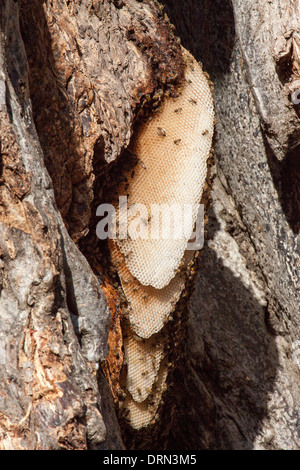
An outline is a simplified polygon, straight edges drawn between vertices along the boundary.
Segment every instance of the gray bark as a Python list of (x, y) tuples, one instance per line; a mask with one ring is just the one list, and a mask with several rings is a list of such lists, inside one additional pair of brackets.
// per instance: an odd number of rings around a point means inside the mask
[(204, 65), (215, 85), (214, 95), (217, 119), (215, 145), (216, 174), (205, 247), (201, 255), (201, 265), (190, 307), (189, 328), (186, 351), (188, 362), (181, 367), (177, 380), (185, 383), (184, 390), (176, 390), (177, 396), (185, 396), (178, 406), (181, 411), (170, 444), (176, 446), (183, 440), (187, 448), (248, 449), (299, 449), (299, 343), (300, 321), (299, 310), (300, 264), (299, 129), (299, 107), (291, 103), (291, 94), (299, 83), (299, 45), (300, 17), (299, 2), (237, 1), (186, 0), (181, 2), (166, 1), (168, 13), (185, 45)]

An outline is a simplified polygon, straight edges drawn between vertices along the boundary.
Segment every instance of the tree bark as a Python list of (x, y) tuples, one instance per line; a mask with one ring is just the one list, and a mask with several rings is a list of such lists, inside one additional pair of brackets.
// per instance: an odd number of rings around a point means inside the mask
[[(110, 315), (101, 286), (103, 279), (99, 266), (105, 264), (105, 253), (95, 239), (95, 208), (105, 197), (105, 175), (129, 143), (136, 123), (146, 109), (158, 106), (165, 92), (181, 81), (184, 67), (180, 47), (157, 1), (117, 0), (45, 0), (4, 0), (0, 6), (1, 33), (0, 50), (0, 118), (1, 140), (0, 193), (0, 449), (120, 449), (124, 447), (109, 388), (99, 366), (107, 358)], [(184, 44), (209, 73), (215, 85), (216, 126), (214, 180), (204, 246), (193, 295), (189, 301), (189, 316), (184, 358), (175, 372), (167, 399), (177, 407), (172, 421), (166, 405), (160, 426), (168, 421), (169, 435), (156, 441), (146, 432), (134, 445), (140, 448), (199, 449), (300, 449), (299, 428), (299, 265), (300, 196), (299, 189), (299, 106), (290, 100), (299, 83), (300, 16), (299, 3), (286, 0), (276, 2), (249, 0), (165, 0), (166, 10)], [(128, 448), (133, 445), (123, 433)]]
[(215, 85), (214, 97), (217, 117), (215, 144), (216, 173), (205, 246), (201, 254), (202, 263), (191, 302), (186, 354), (189, 360), (178, 373), (177, 383), (184, 383), (184, 389), (175, 390), (177, 397), (184, 396), (178, 407), (181, 411), (170, 442), (173, 447), (183, 442), (187, 448), (244, 449), (299, 449), (299, 321), (300, 254), (299, 235), (300, 226), (299, 165), (299, 105), (292, 103), (291, 95), (299, 84), (299, 46), (300, 16), (299, 3), (282, 0), (278, 2), (236, 0), (231, 1), (187, 0), (175, 3), (167, 0), (167, 11), (185, 45), (204, 65)]
[[(1, 187), (1, 252), (0, 343), (1, 347), (0, 446), (4, 449), (122, 449), (123, 445), (110, 391), (98, 365), (107, 358), (110, 315), (101, 286), (102, 279), (97, 256), (104, 260), (94, 232), (95, 210), (102, 197), (101, 177), (107, 170), (107, 165), (118, 157), (130, 141), (134, 122), (143, 104), (147, 104), (149, 95), (158, 92), (151, 104), (157, 107), (162, 98), (162, 88), (169, 89), (182, 77), (183, 63), (180, 47), (156, 2), (120, 1), (21, 1), (5, 0), (0, 7), (1, 29)], [(85, 256), (77, 249), (80, 239)], [(84, 238), (90, 230), (92, 240)]]

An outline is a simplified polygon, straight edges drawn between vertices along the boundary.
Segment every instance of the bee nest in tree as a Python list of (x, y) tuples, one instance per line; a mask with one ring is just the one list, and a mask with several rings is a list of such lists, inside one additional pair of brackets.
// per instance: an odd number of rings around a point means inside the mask
[(134, 333), (142, 338), (146, 339), (162, 330), (175, 306), (185, 285), (185, 274), (184, 269), (192, 259), (194, 254), (193, 251), (187, 251), (183, 260), (183, 268), (175, 276), (168, 285), (161, 289), (157, 289), (151, 286), (145, 286), (136, 279), (130, 272), (127, 266), (125, 258), (121, 254), (117, 245), (114, 241), (110, 244), (111, 248), (112, 261), (118, 266), (118, 271), (124, 293), (130, 305), (128, 314), (131, 327)]
[[(186, 269), (194, 254), (186, 248), (194, 228), (207, 174), (207, 161), (211, 148), (214, 125), (214, 108), (209, 83), (201, 67), (189, 53), (183, 50), (186, 60), (185, 81), (180, 95), (176, 98), (166, 97), (158, 113), (145, 123), (141, 124), (134, 138), (131, 150), (141, 164), (137, 164), (134, 171), (130, 170), (119, 188), (119, 195), (129, 194), (128, 227), (133, 220), (138, 228), (147, 230), (148, 238), (136, 239), (130, 236), (126, 239), (117, 238), (110, 243), (111, 258), (118, 272), (129, 309), (128, 317), (130, 326), (126, 332), (127, 337), (124, 344), (127, 367), (127, 397), (124, 403), (131, 426), (136, 429), (148, 426), (155, 418), (165, 386), (168, 368), (168, 361), (165, 353), (167, 337), (162, 333), (185, 286), (186, 278)], [(176, 239), (173, 233), (178, 229), (174, 223), (168, 238), (150, 236), (151, 233), (161, 233), (161, 218), (152, 214), (151, 205), (167, 206), (191, 207), (191, 216), (184, 223), (184, 234)], [(138, 208), (141, 203), (147, 208), (146, 214)], [(137, 211), (130, 212), (130, 207), (136, 207)]]

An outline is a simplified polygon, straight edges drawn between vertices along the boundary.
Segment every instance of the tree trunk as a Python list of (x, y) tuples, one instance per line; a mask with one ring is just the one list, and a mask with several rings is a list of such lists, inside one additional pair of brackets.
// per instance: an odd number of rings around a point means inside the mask
[(167, 12), (186, 48), (204, 65), (215, 85), (216, 129), (214, 179), (205, 241), (193, 294), (189, 300), (188, 332), (184, 342), (184, 355), (175, 372), (167, 400), (176, 408), (171, 422), (168, 407), (164, 408), (156, 435), (165, 436), (163, 428), (169, 420), (168, 434), (155, 443), (149, 431), (132, 441), (118, 424), (111, 391), (103, 374), (111, 318), (107, 303), (112, 303), (105, 273), (106, 252), (95, 237), (96, 207), (105, 197), (107, 175), (130, 141), (136, 123), (182, 80), (184, 65), (180, 46), (158, 2), (151, 0), (44, 0), (4, 0), (0, 6), (1, 31), (0, 46), (0, 118), (1, 140), (0, 191), (0, 391), (0, 449), (123, 449), (122, 435), (128, 447), (183, 449), (299, 449), (299, 316), (299, 233), (300, 227), (299, 106), (290, 100), (299, 83), (300, 18), (299, 1), (199, 0), (164, 1)]
[(202, 263), (191, 303), (186, 355), (189, 360), (178, 373), (177, 384), (184, 383), (184, 390), (177, 388), (176, 395), (185, 399), (177, 405), (180, 412), (170, 443), (173, 447), (184, 443), (186, 448), (235, 449), (299, 449), (299, 357), (300, 221), (299, 104), (293, 104), (291, 95), (299, 86), (300, 4), (284, 0), (277, 2), (232, 0), (234, 1), (186, 0), (176, 3), (166, 0), (167, 11), (185, 45), (203, 64), (215, 85), (214, 95), (217, 119), (215, 142), (216, 173), (205, 246), (201, 253)]
[[(107, 357), (110, 314), (101, 287), (103, 276), (98, 268), (104, 257), (94, 236), (95, 209), (102, 197), (101, 177), (107, 170), (107, 165), (118, 157), (130, 141), (133, 124), (145, 96), (171, 85), (182, 75), (183, 63), (180, 47), (156, 3), (151, 2), (93, 1), (20, 1), (6, 0), (0, 4), (1, 34), (0, 90), (1, 94), (1, 253), (0, 343), (1, 347), (0, 446), (5, 449), (122, 449), (123, 445), (110, 391), (99, 367)], [(83, 238), (91, 231), (94, 246)], [(78, 249), (79, 241), (83, 241), (82, 250), (86, 257)], [(156, 104), (162, 100), (160, 92)]]

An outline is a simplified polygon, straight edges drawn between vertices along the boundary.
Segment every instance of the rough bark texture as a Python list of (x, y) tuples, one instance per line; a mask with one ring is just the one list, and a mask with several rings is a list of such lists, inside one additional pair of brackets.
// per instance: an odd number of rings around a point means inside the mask
[[(0, 125), (1, 145), (0, 190), (0, 448), (11, 449), (121, 449), (123, 445), (109, 389), (97, 366), (106, 358), (110, 317), (94, 261), (99, 250), (93, 233), (95, 207), (104, 198), (104, 174), (127, 147), (142, 105), (157, 106), (166, 90), (181, 81), (183, 65), (179, 46), (165, 17), (156, 1), (118, 0), (44, 0), (2, 0), (0, 7)], [(174, 388), (169, 392), (177, 411), (171, 421), (168, 406), (161, 422), (168, 422), (169, 436), (158, 441), (157, 447), (196, 449), (300, 449), (299, 422), (299, 309), (300, 227), (299, 106), (292, 105), (290, 95), (299, 85), (299, 1), (238, 0), (165, 0), (167, 12), (185, 46), (201, 62), (214, 81), (217, 122), (215, 144), (216, 157), (215, 178), (205, 244), (195, 289), (189, 304), (189, 318), (184, 359), (174, 376)], [(152, 436), (146, 434), (138, 446), (151, 448)], [(74, 243), (81, 239), (82, 254)]]
[(182, 61), (180, 49), (160, 12), (153, 2), (138, 2), (134, 0), (126, 2), (96, 1), (85, 0), (68, 2), (64, 0), (50, 1), (25, 0), (21, 2), (22, 32), (29, 64), (29, 83), (36, 125), (48, 170), (54, 184), (56, 201), (72, 238), (76, 240), (87, 234), (91, 216), (91, 205), (94, 198), (95, 181), (104, 167), (105, 163), (114, 161), (129, 143), (137, 110), (145, 98), (157, 92), (180, 77), (182, 73)]
[[(1, 348), (0, 446), (4, 449), (48, 449), (123, 448), (117, 422), (111, 423), (113, 415), (111, 410), (107, 427), (103, 418), (100, 392), (97, 382), (97, 364), (107, 356), (107, 337), (110, 320), (105, 298), (97, 280), (86, 261), (69, 236), (56, 206), (51, 181), (44, 165), (43, 156), (33, 122), (27, 81), (27, 62), (19, 28), (18, 4), (9, 0), (1, 4), (1, 52), (0, 56), (1, 86), (1, 230), (0, 234), (1, 262), (0, 334)], [(71, 321), (71, 316), (78, 327), (79, 343)]]
[(129, 143), (135, 119), (142, 108), (158, 106), (165, 91), (171, 92), (183, 75), (183, 61), (180, 46), (156, 2), (127, 1), (19, 1), (6, 0), (0, 4), (1, 34), (1, 187), (1, 256), (0, 341), (2, 389), (0, 403), (1, 447), (14, 449), (91, 448), (114, 449), (123, 447), (110, 390), (98, 369), (99, 363), (107, 358), (110, 315), (101, 287), (99, 264), (94, 262), (99, 249), (94, 231), (82, 247), (90, 262), (90, 266), (74, 243), (85, 236), (93, 226), (96, 207), (102, 198), (101, 176)]
[(184, 0), (179, 2), (166, 1), (170, 18), (175, 25), (184, 45), (202, 62), (215, 84), (214, 94), (217, 119), (215, 146), (217, 173), (205, 246), (201, 254), (202, 263), (190, 307), (190, 320), (186, 354), (189, 359), (178, 374), (177, 383), (184, 382), (184, 390), (177, 388), (176, 394), (185, 398), (178, 406), (180, 414), (169, 445), (180, 445), (183, 441), (188, 448), (247, 449), (256, 448), (299, 449), (299, 370), (297, 363), (300, 320), (299, 313), (300, 221), (299, 172), (299, 107), (293, 105), (290, 95), (299, 79), (299, 45), (300, 17), (299, 2), (281, 1), (203, 1)]

